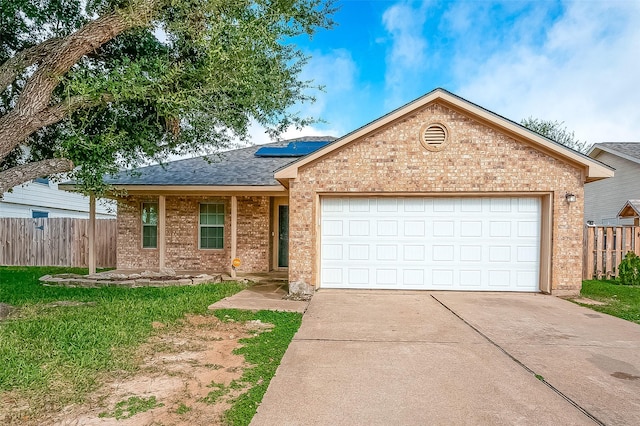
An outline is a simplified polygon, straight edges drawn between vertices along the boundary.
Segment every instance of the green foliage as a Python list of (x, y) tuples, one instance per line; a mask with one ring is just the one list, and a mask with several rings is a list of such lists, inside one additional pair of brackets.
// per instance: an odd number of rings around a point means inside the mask
[[(95, 106), (77, 111), (65, 120), (35, 132), (25, 143), (32, 149), (25, 155), (18, 149), (0, 161), (0, 171), (21, 162), (56, 157), (69, 158), (79, 167), (69, 176), (78, 180), (83, 190), (100, 192), (104, 189), (102, 175), (127, 167), (135, 167), (150, 160), (161, 161), (171, 155), (217, 150), (228, 146), (233, 139), (246, 139), (250, 122), (254, 121), (265, 127), (270, 134), (277, 134), (291, 126), (303, 126), (313, 121), (290, 110), (297, 104), (313, 100), (312, 92), (318, 88), (300, 78), (300, 72), (308, 58), (292, 44), (296, 36), (312, 36), (319, 28), (331, 28), (332, 0), (296, 0), (286, 1), (264, 0), (161, 0), (154, 2), (135, 0), (54, 1), (50, 0), (0, 0), (0, 64), (18, 52), (49, 39), (72, 33), (95, 17), (118, 9), (137, 19), (141, 5), (156, 5), (153, 18), (114, 38), (81, 59), (60, 81), (54, 93), (52, 103), (61, 103), (80, 96)], [(12, 110), (30, 73), (28, 69), (7, 88), (0, 88), (0, 117)]]
[(621, 284), (626, 285), (640, 285), (640, 258), (633, 251), (629, 251), (621, 262), (618, 267), (618, 275), (617, 279)]
[(116, 404), (112, 412), (102, 412), (97, 416), (101, 418), (114, 418), (117, 420), (127, 419), (139, 413), (145, 412), (157, 407), (161, 407), (165, 405), (157, 402), (155, 396), (151, 396), (147, 398), (144, 398), (133, 396), (125, 400), (121, 401)]
[(181, 415), (185, 414), (192, 410), (192, 409), (193, 408), (189, 407), (183, 403), (181, 403), (176, 410), (176, 414)]
[(235, 389), (249, 389), (242, 393), (232, 402), (232, 406), (225, 414), (226, 421), (231, 425), (248, 425), (253, 417), (282, 358), (293, 337), (301, 325), (302, 315), (298, 313), (263, 311), (256, 312), (232, 310), (216, 310), (215, 315), (222, 320), (248, 321), (257, 320), (275, 325), (272, 330), (261, 333), (257, 336), (241, 340), (243, 346), (235, 351), (239, 354), (244, 355), (246, 362), (253, 366), (244, 370), (243, 376), (239, 379), (232, 382), (229, 387)]
[(606, 303), (603, 305), (584, 305), (588, 308), (640, 324), (640, 287), (636, 286), (624, 286), (618, 285), (616, 281), (583, 280), (581, 296)]
[(206, 397), (202, 398), (202, 401), (208, 404), (215, 404), (220, 398), (228, 393), (230, 389), (225, 386), (224, 384), (212, 382), (207, 386), (214, 389), (208, 393)]
[[(0, 371), (0, 391), (17, 390), (31, 396), (46, 395), (50, 404), (58, 405), (77, 400), (97, 386), (100, 374), (118, 370), (131, 371), (137, 367), (131, 351), (155, 333), (151, 323), (155, 321), (177, 327), (186, 313), (208, 315), (208, 305), (242, 289), (237, 283), (226, 283), (188, 287), (146, 288), (129, 289), (113, 288), (88, 289), (74, 288), (42, 287), (37, 279), (44, 274), (67, 272), (88, 272), (71, 268), (0, 267), (0, 301), (19, 308), (17, 315), (0, 323), (0, 357), (2, 364)], [(79, 306), (49, 307), (48, 303), (61, 300), (87, 303)]]
[(521, 125), (547, 138), (580, 152), (585, 153), (589, 146), (586, 141), (580, 141), (575, 138), (574, 132), (567, 129), (563, 122), (542, 120), (530, 117), (521, 121)]

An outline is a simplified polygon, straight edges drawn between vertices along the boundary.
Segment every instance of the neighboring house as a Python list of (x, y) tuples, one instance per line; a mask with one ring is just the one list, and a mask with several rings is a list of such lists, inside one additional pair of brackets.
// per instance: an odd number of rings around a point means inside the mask
[[(5, 192), (0, 200), (0, 217), (25, 218), (59, 218), (63, 217), (80, 218), (89, 218), (89, 198), (76, 193), (69, 192), (58, 189), (58, 184), (46, 178), (40, 178), (15, 187), (10, 192)], [(106, 219), (112, 219), (116, 217), (115, 204), (100, 199), (96, 204), (97, 218)]]
[[(615, 176), (612, 178), (590, 183), (585, 186), (585, 222), (597, 225), (611, 225), (634, 224), (634, 219), (632, 215), (625, 218), (619, 218), (619, 214), (628, 201), (640, 199), (640, 142), (607, 142), (595, 144), (588, 153), (590, 157), (615, 169)], [(631, 213), (627, 209), (627, 214)]]
[(581, 288), (584, 184), (613, 176), (613, 171), (602, 164), (444, 90), (438, 89), (328, 144), (309, 142), (307, 155), (292, 158), (299, 146), (285, 143), (225, 152), (211, 162), (197, 158), (138, 169), (135, 175), (124, 173), (109, 181), (117, 188), (126, 190), (128, 195), (118, 199), (118, 268), (172, 268), (178, 270), (230, 270), (233, 259), (240, 259), (240, 272), (263, 272), (287, 268), (290, 284), (301, 289), (338, 288), (536, 291), (559, 294), (577, 291)]

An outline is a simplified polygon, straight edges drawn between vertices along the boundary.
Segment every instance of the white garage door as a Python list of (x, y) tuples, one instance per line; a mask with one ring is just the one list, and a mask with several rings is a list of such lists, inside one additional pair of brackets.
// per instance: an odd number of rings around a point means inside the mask
[(434, 290), (533, 291), (539, 290), (540, 228), (540, 200), (535, 198), (372, 198), (321, 198), (321, 287), (328, 288), (415, 289)]

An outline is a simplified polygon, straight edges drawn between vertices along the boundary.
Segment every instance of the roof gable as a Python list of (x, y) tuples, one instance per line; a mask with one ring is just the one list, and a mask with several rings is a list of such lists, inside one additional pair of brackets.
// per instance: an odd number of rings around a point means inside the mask
[(636, 217), (640, 217), (640, 200), (628, 200), (619, 212), (617, 216), (621, 218)]
[(593, 145), (587, 154), (594, 159), (602, 152), (606, 152), (636, 163), (640, 164), (640, 142), (601, 142)]
[(455, 95), (443, 89), (439, 88), (362, 127), (331, 143), (315, 152), (284, 166), (275, 173), (275, 178), (282, 182), (297, 177), (299, 168), (311, 163), (352, 142), (392, 124), (431, 103), (440, 103), (447, 107), (461, 112), (481, 122), (497, 128), (502, 132), (526, 141), (540, 150), (584, 169), (585, 180), (589, 182), (613, 176), (613, 169), (587, 156), (540, 135), (518, 124)]

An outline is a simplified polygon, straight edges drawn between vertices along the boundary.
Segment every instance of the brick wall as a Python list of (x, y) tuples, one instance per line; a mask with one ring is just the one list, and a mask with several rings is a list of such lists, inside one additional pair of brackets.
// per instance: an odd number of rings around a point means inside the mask
[[(317, 161), (303, 167), (290, 187), (290, 252), (289, 281), (301, 281), (314, 285), (317, 274), (315, 258), (316, 237), (313, 219), (316, 213), (315, 193), (381, 192), (401, 193), (406, 192), (430, 194), (447, 193), (492, 193), (540, 191), (553, 193), (552, 289), (574, 291), (581, 287), (583, 199), (583, 187), (581, 170), (497, 131), (445, 106), (433, 103), (411, 114), (404, 119), (350, 144)], [(420, 144), (418, 135), (422, 124), (440, 121), (450, 129), (450, 144), (440, 152), (427, 151)], [(579, 202), (571, 204), (565, 203), (564, 196), (567, 191), (577, 195)]]
[(159, 262), (158, 253), (158, 249), (142, 249), (142, 233), (141, 212), (142, 202), (157, 202), (157, 197), (128, 197), (123, 199), (119, 199), (117, 209), (117, 225), (118, 229), (117, 240), (117, 269), (154, 268), (158, 268)]
[[(166, 250), (165, 261), (166, 267), (178, 270), (197, 270), (221, 272), (229, 270), (231, 253), (230, 249), (231, 235), (230, 197), (184, 196), (166, 196)], [(242, 266), (238, 270), (242, 272), (265, 272), (269, 270), (270, 218), (270, 197), (250, 197), (238, 196), (238, 236), (237, 255), (242, 261)], [(158, 249), (142, 249), (141, 244), (141, 204), (146, 201), (157, 202), (157, 197), (141, 196), (130, 196), (118, 201), (118, 269), (151, 269), (158, 268)], [(225, 203), (224, 249), (208, 250), (199, 249), (199, 206), (201, 202)]]
[(269, 271), (270, 267), (269, 263), (270, 257), (270, 202), (269, 197), (238, 197), (238, 233), (237, 256), (242, 260), (242, 265), (238, 270), (242, 272), (264, 272)]

